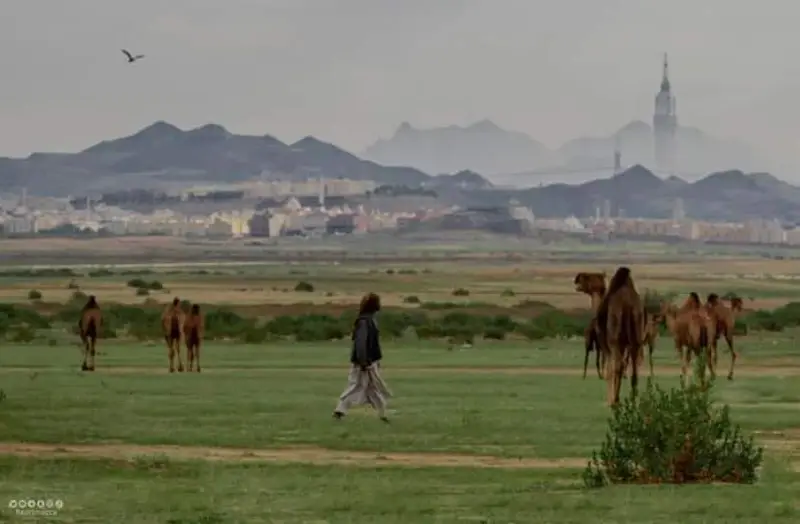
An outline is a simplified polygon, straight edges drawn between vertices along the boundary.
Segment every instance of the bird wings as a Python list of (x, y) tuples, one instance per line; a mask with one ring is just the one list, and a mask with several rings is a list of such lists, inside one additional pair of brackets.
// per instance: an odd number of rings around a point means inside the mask
[(137, 55), (133, 55), (128, 51), (124, 49), (120, 50), (125, 54), (128, 59), (129, 62), (132, 62), (141, 58), (144, 58), (145, 55), (141, 54)]

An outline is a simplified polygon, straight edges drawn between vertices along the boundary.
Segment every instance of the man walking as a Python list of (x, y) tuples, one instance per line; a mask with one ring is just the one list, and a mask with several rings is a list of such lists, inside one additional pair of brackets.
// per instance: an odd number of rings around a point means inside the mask
[(391, 397), (391, 393), (380, 375), (380, 362), (382, 358), (378, 327), (374, 317), (380, 309), (380, 297), (374, 293), (370, 293), (361, 300), (358, 316), (354, 323), (352, 335), (351, 366), (348, 379), (348, 384), (341, 396), (333, 415), (337, 419), (342, 419), (353, 405), (369, 404), (376, 409), (381, 420), (388, 423), (385, 411), (388, 397)]

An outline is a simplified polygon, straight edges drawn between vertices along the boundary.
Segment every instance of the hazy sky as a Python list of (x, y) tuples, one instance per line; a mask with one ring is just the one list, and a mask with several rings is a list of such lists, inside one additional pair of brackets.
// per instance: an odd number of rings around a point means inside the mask
[[(289, 142), (310, 134), (357, 152), (379, 137), (389, 137), (402, 120), (420, 127), (470, 123), (487, 117), (506, 128), (525, 132), (551, 146), (583, 134), (607, 134), (633, 118), (650, 120), (660, 78), (661, 54), (668, 50), (680, 122), (718, 135), (745, 139), (779, 162), (793, 162), (800, 147), (800, 62), (795, 57), (800, 41), (796, 28), (800, 7), (796, 0), (733, 1), (723, 0), (137, 0), (2, 0), (0, 15), (0, 155), (26, 155), (33, 151), (73, 151), (106, 138), (127, 135), (159, 119), (187, 128), (214, 121), (234, 132), (272, 135)], [(148, 57), (130, 66), (120, 52), (121, 46)]]

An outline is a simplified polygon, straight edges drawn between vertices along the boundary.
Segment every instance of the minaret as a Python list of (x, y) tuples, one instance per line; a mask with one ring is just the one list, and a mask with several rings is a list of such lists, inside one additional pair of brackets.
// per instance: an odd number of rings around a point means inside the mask
[(655, 96), (655, 107), (653, 123), (655, 163), (658, 169), (667, 171), (671, 174), (675, 174), (676, 160), (676, 145), (675, 138), (677, 127), (676, 101), (671, 91), (671, 85), (669, 80), (668, 59), (666, 52), (664, 56), (662, 79), (659, 93)]

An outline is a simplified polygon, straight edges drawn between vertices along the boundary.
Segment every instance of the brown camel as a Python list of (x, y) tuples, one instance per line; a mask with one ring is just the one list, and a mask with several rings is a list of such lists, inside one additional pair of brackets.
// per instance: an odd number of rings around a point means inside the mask
[[(576, 291), (589, 295), (591, 299), (592, 309), (596, 316), (597, 309), (602, 300), (606, 290), (605, 273), (580, 272), (575, 276), (574, 283)], [(593, 317), (590, 323), (584, 330), (585, 348), (584, 372), (583, 376), (585, 380), (588, 364), (589, 356), (592, 351), (596, 351), (596, 365), (598, 377), (602, 380), (604, 377), (601, 371), (601, 364), (604, 368), (606, 359), (606, 351), (601, 349), (596, 317)]]
[[(724, 336), (728, 346), (731, 357), (730, 369), (727, 377), (730, 381), (733, 379), (735, 363), (737, 358), (737, 354), (734, 349), (734, 334), (736, 315), (742, 311), (742, 298), (735, 297), (730, 300), (731, 304), (730, 309), (720, 300), (717, 294), (712, 293), (708, 295), (706, 302), (706, 307), (709, 313), (716, 323), (716, 331), (712, 343), (714, 347), (714, 357), (718, 359), (717, 347), (720, 337)], [(717, 364), (716, 359), (714, 364)]]
[(187, 357), (188, 371), (192, 372), (195, 359), (197, 364), (196, 371), (201, 373), (200, 358), (200, 349), (204, 334), (204, 318), (201, 312), (198, 304), (193, 304), (183, 326), (184, 338), (187, 350)]
[[(94, 295), (88, 297), (88, 301), (82, 310), (78, 325), (81, 341), (84, 347), (82, 371), (95, 371), (95, 365), (96, 343), (102, 324), (102, 313)], [(88, 362), (92, 363), (89, 366)]]
[[(625, 368), (626, 360), (635, 364), (640, 353), (644, 337), (645, 319), (645, 311), (643, 303), (636, 289), (628, 267), (619, 267), (609, 283), (608, 290), (597, 309), (597, 323), (601, 344), (607, 348), (608, 358), (606, 366), (607, 400), (610, 406), (618, 404), (623, 372)], [(638, 378), (638, 367), (634, 364), (631, 368), (631, 387), (633, 396), (637, 394)]]
[(575, 290), (590, 296), (592, 305), (592, 310), (596, 312), (606, 291), (606, 285), (605, 281), (606, 277), (606, 273), (588, 272), (582, 272), (577, 274), (574, 280)]
[[(576, 291), (584, 293), (590, 296), (595, 313), (605, 294), (606, 287), (605, 280), (606, 273), (594, 273), (582, 272), (577, 274), (574, 280)], [(585, 347), (585, 354), (583, 378), (586, 378), (589, 356), (592, 351), (596, 351), (596, 367), (598, 376), (602, 381), (604, 377), (601, 369), (605, 369), (606, 357), (606, 352), (598, 351), (600, 339), (595, 316), (584, 331)], [(658, 328), (661, 321), (658, 315), (647, 315), (644, 344), (648, 345), (649, 351), (650, 375), (654, 376), (653, 362), (652, 357), (658, 334)], [(626, 357), (623, 375), (623, 379), (627, 374), (627, 369), (630, 362)]]
[(710, 371), (712, 377), (715, 376), (714, 353), (713, 339), (716, 333), (716, 322), (704, 307), (696, 307), (695, 297), (691, 297), (680, 309), (671, 304), (664, 304), (662, 309), (664, 321), (672, 334), (676, 349), (682, 362), (682, 378), (687, 376), (692, 354), (699, 356), (705, 352), (707, 359), (707, 364), (704, 368), (700, 381), (705, 382), (705, 367)]
[[(648, 350), (648, 356), (650, 375), (652, 378), (654, 375), (653, 354), (659, 333), (659, 327), (662, 321), (660, 314), (652, 314), (645, 311), (645, 325), (643, 334), (642, 349), (639, 355), (639, 361), (636, 365), (640, 365), (641, 361), (643, 358), (643, 349), (646, 344)], [(627, 363), (625, 367), (627, 370)]]
[(166, 343), (168, 348), (169, 366), (170, 373), (175, 372), (174, 362), (175, 356), (177, 356), (179, 373), (184, 371), (181, 355), (181, 339), (185, 317), (180, 305), (180, 300), (176, 297), (166, 309), (162, 315), (162, 326)]

